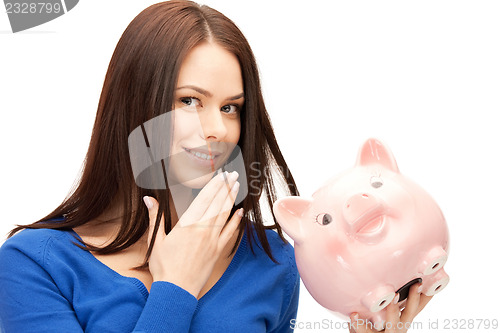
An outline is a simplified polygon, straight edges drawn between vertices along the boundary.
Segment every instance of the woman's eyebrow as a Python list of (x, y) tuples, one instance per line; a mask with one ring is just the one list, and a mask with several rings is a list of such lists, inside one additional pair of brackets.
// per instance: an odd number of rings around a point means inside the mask
[(239, 94), (228, 98), (228, 100), (234, 101), (232, 100), (237, 100), (244, 97), (244, 93), (243, 92)]
[[(183, 86), (176, 88), (176, 90), (188, 88), (189, 89), (191, 89), (207, 97), (213, 97), (213, 94), (206, 90), (202, 88), (192, 85), (186, 85), (184, 86)], [(236, 100), (241, 98), (244, 97), (244, 93), (243, 92), (241, 93), (231, 97), (227, 98), (227, 100)]]
[(186, 85), (184, 86), (178, 87), (176, 90), (182, 89), (186, 88), (191, 89), (207, 97), (212, 97), (213, 95), (209, 92), (206, 90), (196, 86), (192, 85)]

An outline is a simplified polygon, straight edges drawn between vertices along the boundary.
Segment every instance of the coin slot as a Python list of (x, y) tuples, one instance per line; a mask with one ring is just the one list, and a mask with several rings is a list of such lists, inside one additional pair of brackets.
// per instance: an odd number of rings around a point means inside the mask
[(398, 293), (400, 295), (398, 303), (404, 300), (408, 297), (410, 287), (414, 284), (423, 282), (421, 278), (417, 278), (410, 281), (403, 286), (397, 291), (395, 292)]

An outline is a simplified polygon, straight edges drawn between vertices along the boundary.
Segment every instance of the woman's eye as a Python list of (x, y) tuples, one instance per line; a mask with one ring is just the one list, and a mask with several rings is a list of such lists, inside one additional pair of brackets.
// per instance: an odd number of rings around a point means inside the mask
[(181, 103), (185, 105), (186, 106), (198, 106), (200, 104), (199, 100), (193, 97), (183, 97), (179, 99)]
[(223, 112), (229, 114), (234, 114), (238, 112), (239, 111), (239, 107), (235, 105), (226, 105), (221, 108), (222, 113)]
[(326, 213), (323, 213), (316, 216), (316, 222), (320, 224), (321, 225), (326, 225), (330, 224), (333, 220), (332, 216), (330, 214)]

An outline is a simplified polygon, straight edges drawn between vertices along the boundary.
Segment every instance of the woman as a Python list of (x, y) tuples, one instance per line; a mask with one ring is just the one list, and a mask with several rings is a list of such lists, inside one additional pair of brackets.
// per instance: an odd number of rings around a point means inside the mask
[[(77, 187), (54, 211), (35, 223), (15, 228), (0, 250), (0, 332), (286, 332), (292, 330), (291, 320), (296, 318), (299, 292), (299, 278), (291, 245), (286, 242), (277, 223), (269, 227), (263, 226), (259, 198), (264, 191), (268, 208), (276, 200), (275, 187), (281, 183), (287, 195), (298, 195), (295, 183), (279, 150), (262, 98), (257, 68), (249, 45), (239, 30), (230, 20), (211, 8), (184, 1), (171, 1), (149, 6), (133, 20), (123, 34), (112, 57), (104, 84), (84, 169)], [(138, 128), (147, 140), (147, 152), (156, 149), (155, 143), (166, 143), (165, 155), (137, 171), (137, 156), (143, 156), (132, 135)], [(246, 176), (241, 172), (221, 172), (239, 149)], [(391, 307), (393, 321), (411, 320), (410, 311), (399, 319), (399, 308)], [(152, 130), (166, 115), (167, 133)], [(420, 299), (415, 289), (410, 297), (414, 304)], [(274, 166), (278, 179), (265, 171)], [(360, 325), (359, 332), (369, 331)]]
[[(0, 326), (6, 332), (227, 332), (238, 330), (248, 332), (290, 332), (290, 320), (296, 317), (299, 291), (299, 278), (291, 245), (286, 242), (278, 224), (264, 227), (259, 201), (262, 192), (269, 206), (276, 199), (275, 186), (282, 184), (287, 194), (298, 195), (294, 181), (279, 150), (262, 98), (257, 67), (249, 45), (237, 27), (227, 18), (211, 8), (186, 1), (169, 1), (148, 7), (131, 22), (120, 39), (111, 60), (104, 84), (84, 169), (77, 187), (54, 211), (35, 223), (15, 228), (0, 250)], [(164, 189), (152, 173), (147, 175), (155, 186), (140, 187), (144, 174), (134, 175), (135, 151), (129, 140), (133, 131), (138, 128), (148, 130), (149, 120), (154, 122), (165, 114), (171, 115), (172, 134), (167, 144), (169, 153), (160, 163), (165, 169)], [(247, 173), (245, 178), (241, 172), (220, 172), (238, 147)], [(241, 200), (236, 200), (244, 185), (248, 188), (249, 179), (253, 190)], [(268, 170), (273, 165), (277, 165), (278, 182), (262, 170)]]

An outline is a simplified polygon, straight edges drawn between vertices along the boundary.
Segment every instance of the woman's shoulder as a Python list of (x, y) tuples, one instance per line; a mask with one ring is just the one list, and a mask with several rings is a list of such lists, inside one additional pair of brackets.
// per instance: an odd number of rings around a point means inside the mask
[[(252, 261), (253, 263), (247, 273), (250, 277), (253, 273), (255, 277), (254, 281), (262, 281), (261, 292), (266, 295), (264, 298), (270, 298), (272, 294), (284, 303), (284, 308), (288, 308), (292, 301), (294, 305), (290, 308), (292, 312), (296, 309), (298, 298), (300, 282), (300, 277), (295, 259), (294, 248), (285, 236), (286, 242), (283, 241), (278, 232), (273, 229), (265, 229), (266, 237), (273, 257), (277, 262), (272, 261), (264, 250), (262, 245), (258, 239), (254, 238), (258, 246), (253, 246), (256, 254), (256, 259)], [(252, 233), (256, 236), (256, 232)]]
[(48, 229), (44, 228), (40, 229), (29, 229), (31, 228), (20, 231), (5, 241), (0, 248), (0, 257), (8, 255), (13, 251), (24, 254), (24, 255), (36, 260), (42, 260), (48, 251), (48, 248), (54, 244), (58, 244), (58, 247), (66, 247), (71, 244), (70, 238), (68, 236), (71, 231), (67, 231), (52, 229)]
[(5, 241), (4, 245), (31, 245), (35, 242), (45, 242), (51, 239), (58, 239), (66, 236), (70, 231), (54, 229), (43, 228), (37, 229), (31, 228), (27, 228), (18, 232), (14, 235)]
[[(272, 229), (265, 229), (266, 238), (273, 256), (280, 264), (284, 264), (291, 267), (296, 270), (294, 248), (289, 241), (284, 241), (280, 236), (276, 230)], [(270, 261), (270, 259), (267, 255), (262, 244), (258, 238), (255, 227), (252, 228), (253, 232), (253, 242), (257, 243), (258, 252), (261, 256), (268, 257)]]
[(266, 232), (266, 236), (270, 245), (272, 249), (279, 249), (289, 255), (293, 256), (294, 254), (294, 248), (288, 240), (284, 241), (280, 236), (276, 230), (272, 229), (266, 229), (265, 232)]

